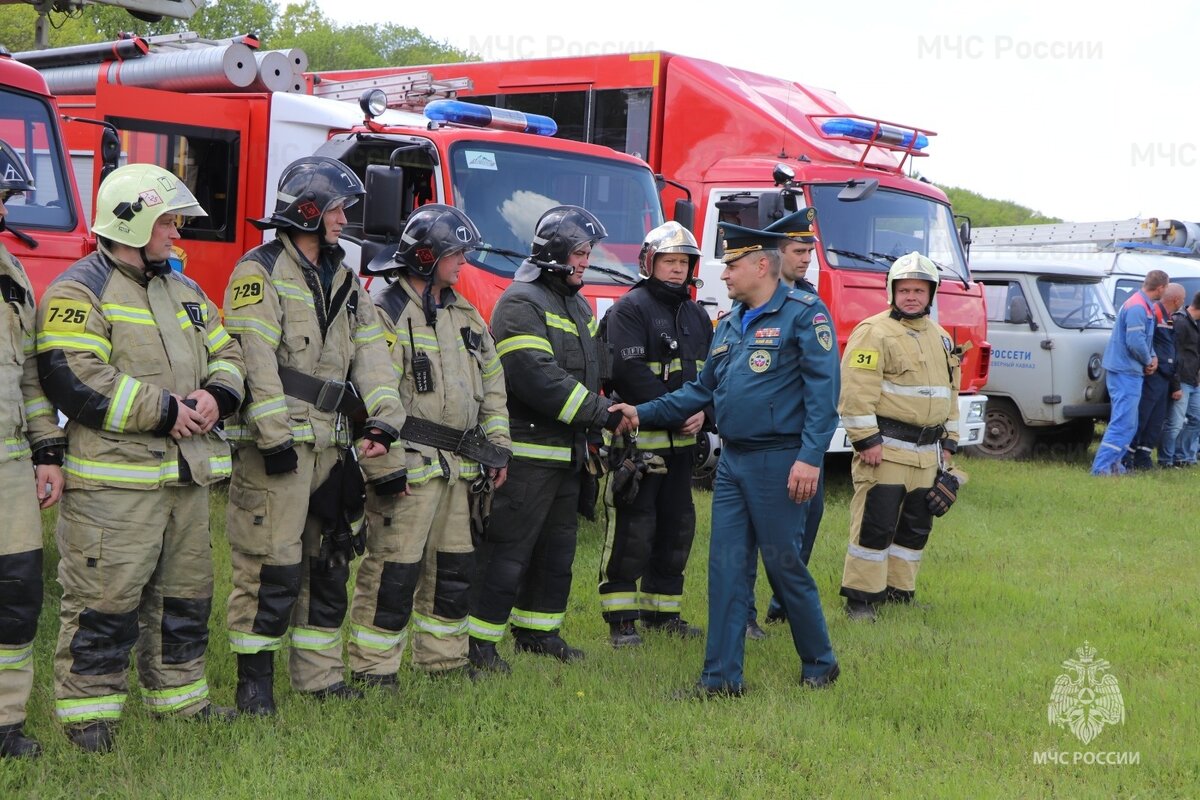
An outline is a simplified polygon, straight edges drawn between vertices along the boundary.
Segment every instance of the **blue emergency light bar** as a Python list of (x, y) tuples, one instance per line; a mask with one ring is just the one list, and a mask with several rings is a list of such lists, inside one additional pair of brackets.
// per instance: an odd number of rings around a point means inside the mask
[[(866, 121), (848, 118), (832, 118), (821, 124), (821, 129), (824, 134), (831, 136), (842, 136), (877, 142), (908, 149), (913, 140), (914, 132), (910, 130), (905, 130), (884, 124), (877, 125)], [(917, 133), (914, 150), (922, 150), (928, 146), (929, 140), (925, 134)]]
[(427, 104), (423, 112), (429, 120), (512, 131), (548, 136), (554, 136), (557, 131), (557, 123), (551, 118), (543, 115), (531, 114), (455, 100), (437, 100)]

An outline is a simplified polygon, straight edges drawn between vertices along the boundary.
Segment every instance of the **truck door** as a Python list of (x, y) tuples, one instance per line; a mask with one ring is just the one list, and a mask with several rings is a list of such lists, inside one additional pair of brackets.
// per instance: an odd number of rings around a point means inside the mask
[(119, 86), (99, 85), (96, 96), (96, 116), (115, 125), (121, 133), (121, 163), (154, 163), (175, 173), (187, 184), (209, 216), (191, 219), (181, 233), (182, 267), (185, 274), (197, 281), (215, 303), (221, 304), (229, 272), (246, 250), (261, 242), (261, 236), (246, 223), (249, 209), (262, 208), (263, 186), (247, 186), (252, 159), (265, 163), (267, 145), (265, 126), (251, 151), (251, 101), (266, 103), (258, 98), (235, 99)]
[[(1054, 421), (1054, 405), (1055, 385), (1051, 331), (1035, 290), (1026, 290), (1021, 280), (982, 277), (988, 317), (988, 338), (992, 346), (989, 380), (984, 392), (990, 397), (1007, 397), (1011, 399), (1023, 420), (1035, 424), (1048, 424)], [(992, 411), (992, 399), (987, 410)]]

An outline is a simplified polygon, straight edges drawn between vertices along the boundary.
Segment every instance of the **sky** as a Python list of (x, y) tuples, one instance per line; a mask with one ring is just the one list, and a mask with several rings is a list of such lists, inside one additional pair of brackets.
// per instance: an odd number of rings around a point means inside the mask
[(858, 114), (931, 129), (938, 132), (917, 168), (929, 180), (1020, 203), (1046, 214), (1076, 221), (1156, 217), (1200, 221), (1200, 3), (1170, 0), (1149, 3), (1009, 0), (988, 2), (925, 0), (806, 3), (796, 0), (760, 0), (743, 4), (640, 2), (499, 3), (494, 0), (455, 0), (451, 3), (396, 3), (394, 12), (378, 0), (317, 0), (327, 15), (341, 24), (394, 22), (490, 60), (666, 50), (835, 91)]

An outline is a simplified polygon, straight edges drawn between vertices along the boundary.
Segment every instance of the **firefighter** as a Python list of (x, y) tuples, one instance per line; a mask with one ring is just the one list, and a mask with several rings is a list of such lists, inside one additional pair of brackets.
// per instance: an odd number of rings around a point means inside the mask
[[(0, 450), (0, 491), (6, 499), (7, 518), (0, 544), (0, 757), (37, 757), (41, 751), (40, 743), (24, 733), (25, 708), (33, 681), (33, 643), (43, 600), (43, 562), (41, 510), (53, 506), (60, 498), (63, 485), (62, 463), (65, 439), (54, 412), (39, 383), (34, 357), (36, 309), (31, 285), (19, 261), (0, 242), (0, 350), (0, 434), (4, 450)], [(0, 139), (0, 232), (5, 229), (6, 202), (12, 197), (34, 189), (34, 180), (20, 154)]]
[[(780, 241), (781, 281), (785, 286), (815, 294), (817, 290), (807, 277), (817, 240), (814, 228), (816, 209), (811, 207), (799, 210), (772, 223), (764, 230), (782, 233), (788, 238)], [(822, 465), (815, 496), (808, 502), (807, 518), (800, 546), (800, 558), (808, 565), (824, 510), (824, 471)], [(758, 625), (753, 591), (757, 570), (757, 560), (751, 560), (751, 578), (750, 615), (747, 625), (747, 638), (762, 639), (766, 634)], [(777, 598), (772, 594), (765, 617), (767, 623), (780, 623), (786, 621), (786, 614)], [(823, 323), (830, 324), (827, 316)]]
[(743, 662), (749, 595), (749, 563), (760, 550), (767, 574), (783, 603), (801, 665), (801, 684), (815, 689), (831, 686), (840, 676), (814, 580), (797, 554), (806, 518), (805, 504), (815, 495), (822, 460), (838, 421), (833, 399), (838, 385), (836, 345), (830, 324), (815, 322), (828, 311), (815, 294), (785, 288), (780, 282), (779, 234), (718, 222), (724, 241), (724, 280), (735, 306), (719, 323), (705, 365), (698, 379), (671, 393), (637, 406), (614, 405), (632, 424), (653, 427), (713, 404), (723, 444), (714, 490), (708, 579), (709, 621), (704, 666), (697, 685), (679, 697), (740, 696), (744, 693)]
[[(236, 442), (227, 518), (234, 584), (228, 603), (228, 638), (238, 661), (237, 704), (240, 710), (260, 715), (274, 715), (273, 654), (288, 638), (290, 678), (294, 689), (320, 699), (361, 697), (361, 692), (344, 682), (341, 629), (348, 603), (349, 562), (361, 549), (362, 477), (354, 458), (355, 418), (365, 427), (358, 455), (369, 459), (384, 454), (397, 438), (404, 419), (394, 372), (376, 309), (355, 274), (344, 265), (338, 238), (346, 222), (345, 209), (364, 196), (363, 184), (347, 166), (333, 159), (313, 156), (293, 161), (281, 175), (274, 214), (255, 223), (262, 229), (274, 229), (277, 238), (249, 251), (234, 269), (225, 293), (226, 324), (244, 348), (247, 372), (247, 400), (231, 433)], [(377, 489), (394, 490), (401, 475), (374, 475)]]
[(55, 668), (56, 713), (72, 742), (86, 751), (111, 750), (113, 729), (125, 703), (130, 651), (137, 645), (138, 676), (144, 687), (143, 701), (155, 713), (202, 717), (232, 717), (232, 710), (211, 706), (204, 671), (213, 588), (207, 487), (230, 475), (230, 449), (212, 429), (241, 403), (244, 387), (242, 353), (221, 324), (218, 309), (195, 283), (168, 265), (180, 218), (206, 215), (182, 180), (156, 165), (132, 164), (113, 171), (97, 190), (94, 231), (99, 251), (72, 265), (52, 283), (38, 308), (37, 354), (40, 380), (50, 401), (70, 420), (64, 469), (66, 484), (57, 528), (58, 578), (63, 590)]
[(604, 428), (615, 429), (622, 419), (607, 410), (609, 403), (600, 395), (601, 365), (597, 336), (598, 325), (586, 300), (579, 294), (593, 245), (607, 235), (603, 225), (590, 212), (575, 206), (556, 206), (544, 213), (537, 223), (530, 258), (523, 262), (493, 310), (492, 327), (505, 377), (514, 456), (506, 484), (495, 495), (489, 525), (477, 553), (477, 569), (471, 585), (470, 662), (479, 669), (509, 671), (495, 648), (511, 618), (516, 651), (548, 655), (566, 662), (582, 659), (584, 652), (567, 644), (560, 634), (570, 587), (577, 532), (577, 512), (583, 473), (588, 463), (588, 435), (598, 438)]
[(949, 334), (929, 317), (939, 281), (938, 267), (928, 258), (914, 251), (894, 261), (886, 278), (889, 309), (864, 320), (852, 332), (841, 364), (842, 386), (839, 413), (854, 450), (851, 473), (855, 492), (851, 504), (851, 532), (840, 593), (847, 598), (846, 612), (854, 620), (874, 620), (880, 602), (910, 603), (914, 597), (916, 576), (933, 521), (926, 497), (933, 487), (940, 464), (947, 464), (957, 449), (960, 358)]
[(413, 663), (432, 674), (462, 671), (474, 676), (467, 659), (469, 590), (474, 564), (470, 509), (471, 498), (504, 484), (511, 447), (503, 375), (493, 339), (479, 312), (453, 289), (470, 252), (481, 242), (475, 225), (460, 209), (431, 203), (416, 210), (408, 219), (398, 249), (365, 271), (394, 279), (377, 301), (408, 417), (402, 432), (405, 448), (394, 448), (388, 456), (363, 464), (366, 476), (404, 474), (401, 492), (377, 483), (367, 496), (367, 554), (359, 569), (352, 604), (348, 652), (353, 676), (369, 685), (394, 688), (411, 618)]
[[(601, 609), (610, 629), (610, 642), (617, 647), (641, 645), (635, 621), (641, 619), (643, 626), (690, 638), (703, 632), (680, 617), (685, 569), (695, 532), (695, 513), (690, 489), (697, 433), (706, 422), (704, 410), (659, 429), (640, 429), (635, 442), (639, 451), (658, 455), (664, 461), (665, 473), (636, 476), (637, 490), (630, 501), (615, 493), (615, 515), (607, 530), (599, 587)], [(612, 391), (625, 403), (643, 403), (681, 387), (699, 374), (713, 336), (709, 315), (689, 296), (701, 252), (691, 232), (673, 220), (647, 233), (640, 257), (642, 280), (614, 304), (605, 321), (606, 336), (613, 355)]]

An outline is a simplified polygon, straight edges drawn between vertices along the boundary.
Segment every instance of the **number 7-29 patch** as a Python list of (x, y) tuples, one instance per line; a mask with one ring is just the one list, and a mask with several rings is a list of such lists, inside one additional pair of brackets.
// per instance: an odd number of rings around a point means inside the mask
[(236, 309), (261, 302), (264, 295), (264, 279), (259, 276), (250, 276), (233, 281), (231, 288), (231, 308)]
[(851, 351), (848, 357), (848, 365), (853, 368), (869, 370), (873, 370), (877, 369), (879, 360), (879, 353), (877, 350), (863, 349), (856, 349)]

